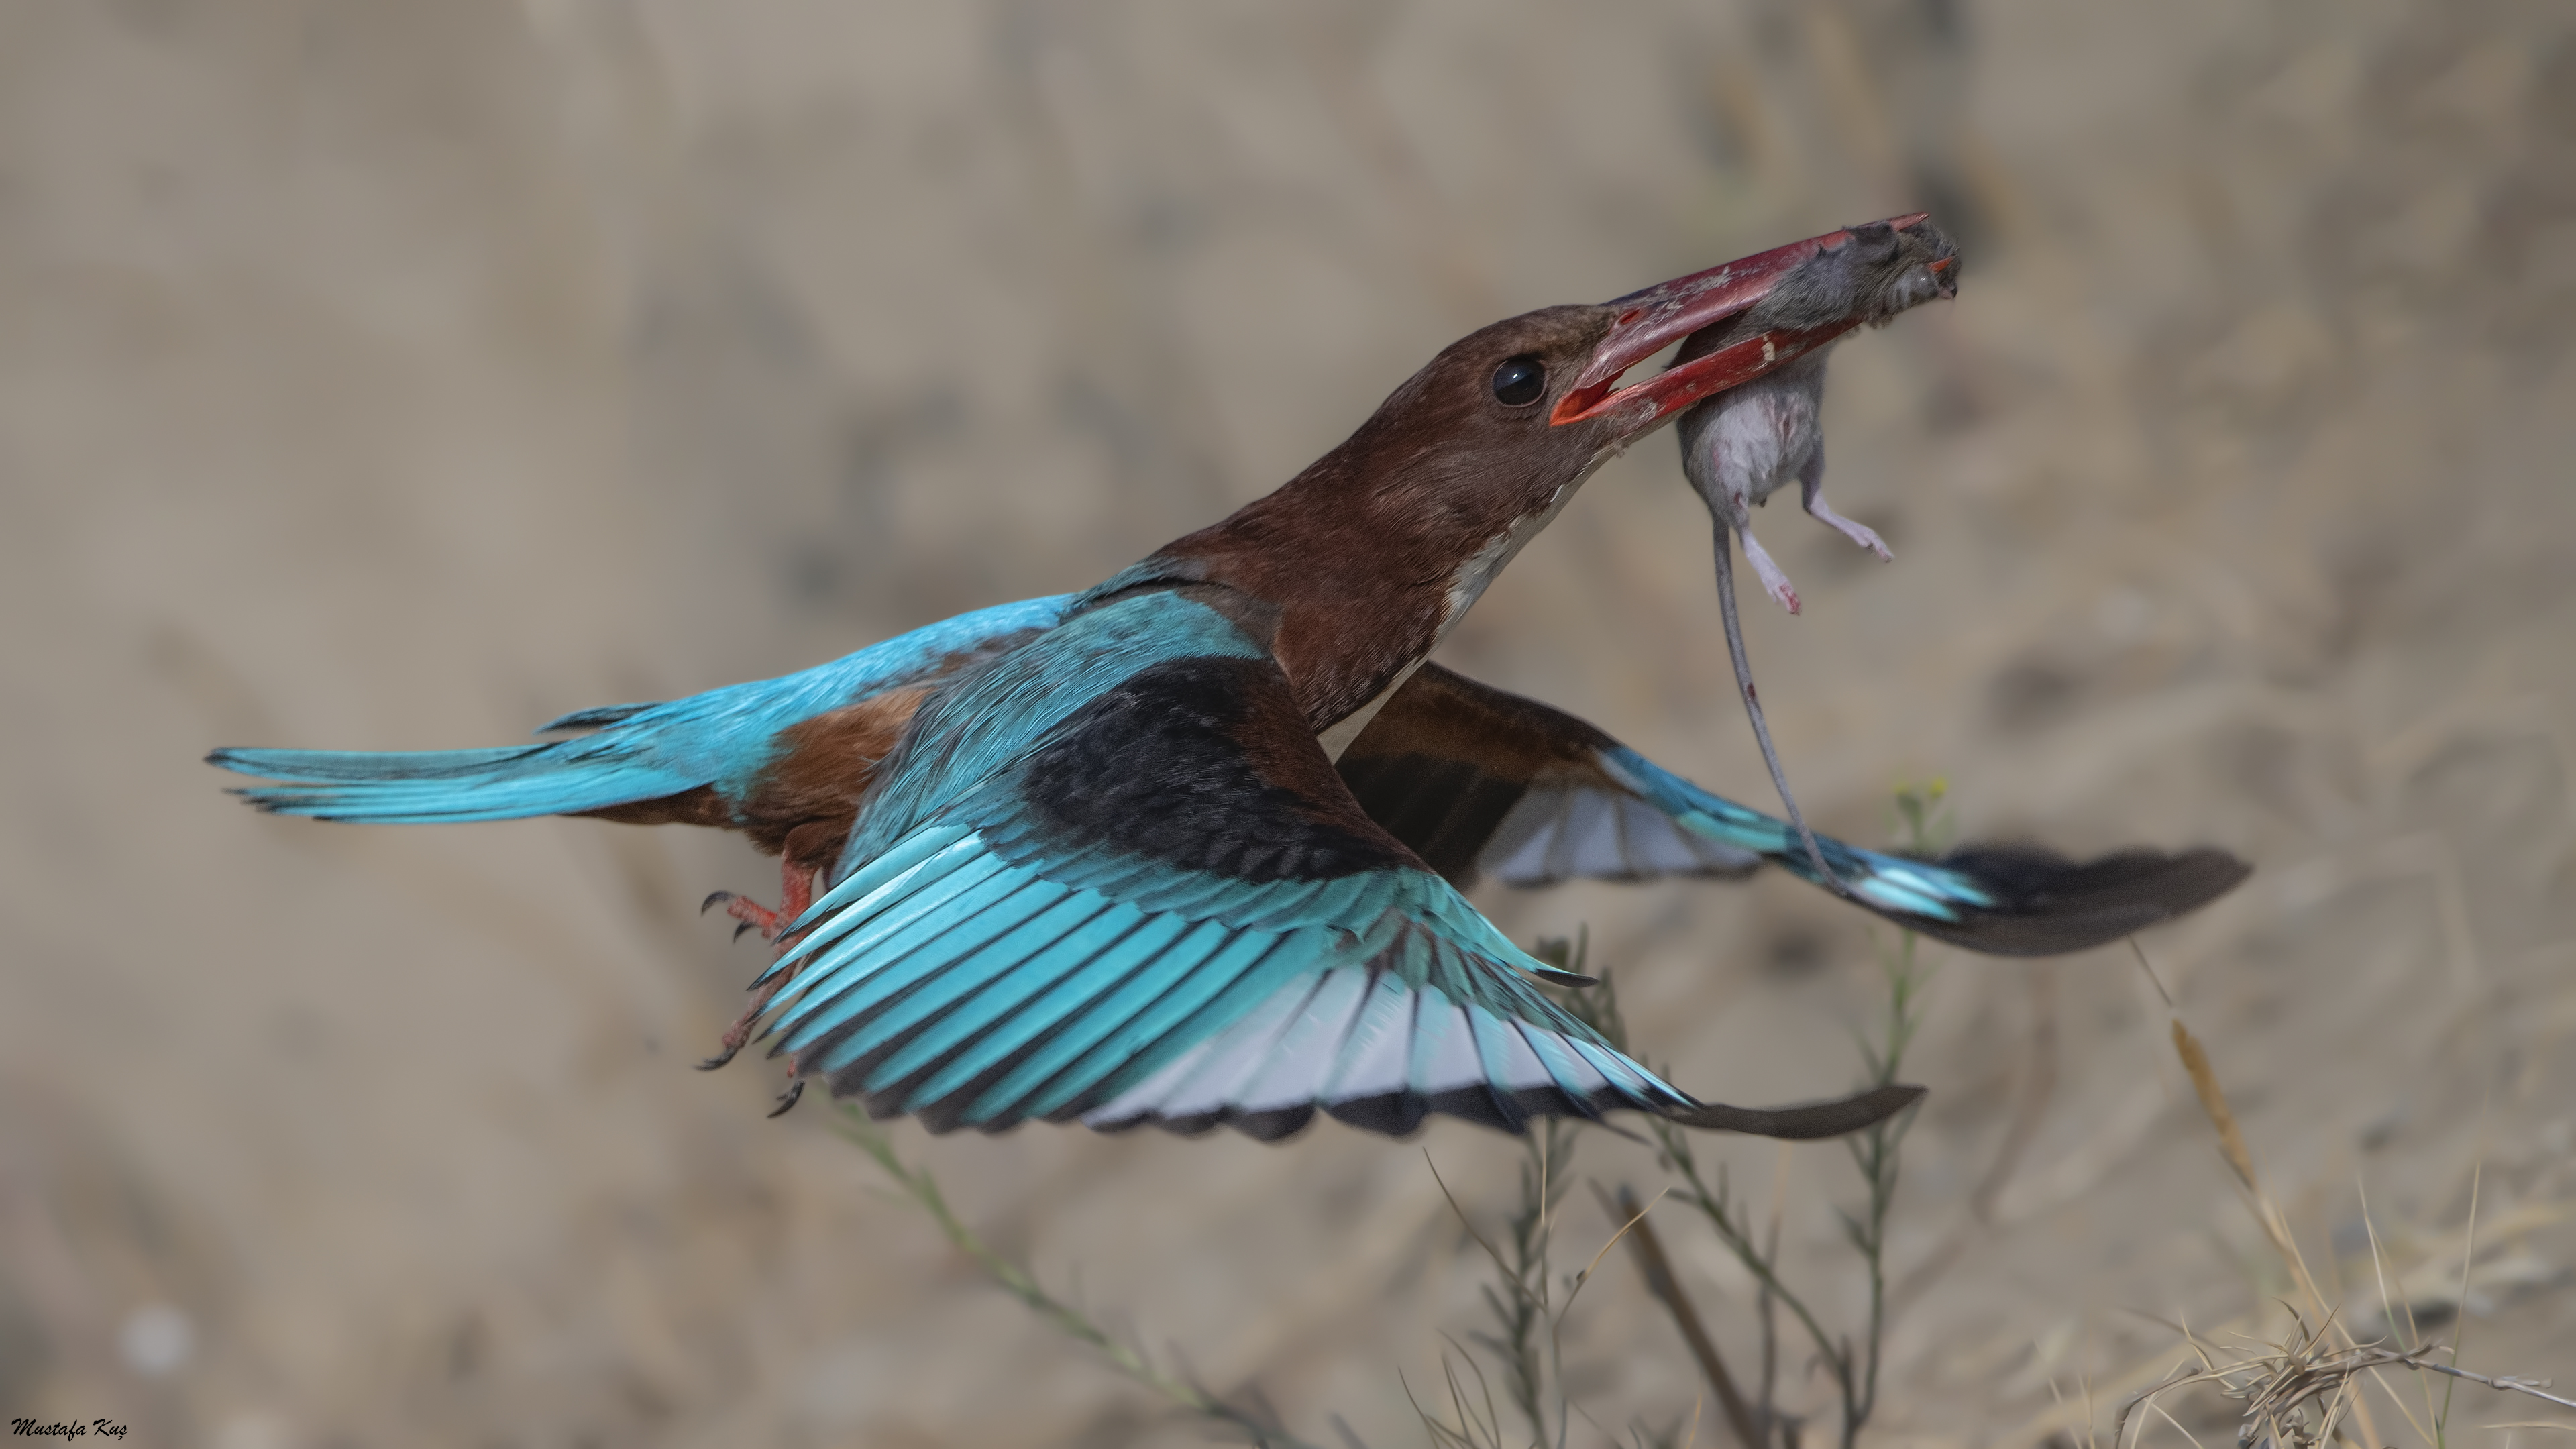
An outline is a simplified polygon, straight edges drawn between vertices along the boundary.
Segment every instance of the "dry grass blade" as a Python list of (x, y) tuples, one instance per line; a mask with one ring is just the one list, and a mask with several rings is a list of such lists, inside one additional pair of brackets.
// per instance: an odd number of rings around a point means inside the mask
[[(2204, 1048), (2176, 1015), (2170, 1025), (2176, 1052), (2219, 1139), (2222, 1151), (2248, 1196), (2250, 1206), (2269, 1243), (2320, 1319), (2320, 1336), (2336, 1321), (2290, 1232), (2285, 1215), (2262, 1189), (2251, 1153)], [(2372, 1443), (2385, 1443), (2366, 1401), (2355, 1399), (2355, 1411), (2365, 1438)], [(2347, 1348), (2359, 1348), (2357, 1342), (2347, 1330), (2342, 1337)], [(2138, 958), (2146, 965), (2143, 949)]]
[(1514, 1284), (1517, 1291), (1526, 1294), (1528, 1290), (1525, 1282), (1515, 1274), (1500, 1252), (1478, 1232), (1460, 1204), (1439, 1173), (1429, 1151), (1425, 1148), (1424, 1155), (1426, 1163), (1450, 1208), (1471, 1240), (1479, 1246), (1507, 1280)]
[(2345, 1408), (2359, 1406), (2359, 1376), (2388, 1368), (2431, 1372), (2504, 1392), (2519, 1393), (2574, 1410), (2576, 1401), (2548, 1392), (2550, 1382), (2525, 1377), (2480, 1375), (2436, 1360), (2442, 1349), (2401, 1350), (2375, 1346), (2336, 1350), (2326, 1345), (2331, 1323), (2310, 1328), (2302, 1321), (2289, 1341), (2272, 1353), (2252, 1356), (2225, 1366), (2171, 1376), (2125, 1402), (2115, 1423), (2115, 1445), (2122, 1443), (2130, 1416), (2143, 1406), (2162, 1413), (2158, 1400), (2174, 1390), (2205, 1383), (2241, 1405), (2239, 1443), (2269, 1443), (2283, 1449), (2308, 1449), (2331, 1442)]
[(2245, 1188), (2259, 1196), (2260, 1188), (2253, 1160), (2203, 1047), (2177, 1017), (2171, 1027), (2175, 1048), (2205, 1111), (2219, 1135), (2223, 1153)]
[(1640, 1229), (1647, 1215), (1672, 1190), (1668, 1184), (1653, 1200), (1633, 1209), (1623, 1223), (1602, 1246), (1575, 1279), (1573, 1287), (1558, 1314), (1558, 1323), (1562, 1322), (1564, 1314), (1570, 1312), (1575, 1298), (1590, 1280), (1599, 1263), (1619, 1241), (1633, 1230)]
[[(1652, 1225), (1645, 1220), (1646, 1207), (1638, 1207), (1633, 1191), (1623, 1187), (1615, 1200), (1596, 1184), (1594, 1190), (1607, 1214), (1615, 1218), (1627, 1214), (1635, 1229), (1629, 1237), (1632, 1253), (1649, 1294), (1666, 1308), (1695, 1361), (1719, 1398), (1723, 1413), (1743, 1449), (1761, 1449), (1763, 1442), (1753, 1410), (1745, 1400), (1695, 1308), (1689, 1300)], [(1693, 1436), (1695, 1440), (1697, 1408), (1695, 1400)]]
[[(2458, 1363), (2468, 1315), (2471, 1269), (2475, 1258), (2477, 1225), (2484, 1164), (2482, 1158), (2473, 1172), (2471, 1191), (2460, 1271), (2459, 1308), (2453, 1323), (2454, 1332), (2450, 1352), (2450, 1362), (2455, 1368)], [(2437, 1429), (2446, 1427), (2451, 1403), (2451, 1385), (2446, 1385), (2442, 1406), (2436, 1418)]]

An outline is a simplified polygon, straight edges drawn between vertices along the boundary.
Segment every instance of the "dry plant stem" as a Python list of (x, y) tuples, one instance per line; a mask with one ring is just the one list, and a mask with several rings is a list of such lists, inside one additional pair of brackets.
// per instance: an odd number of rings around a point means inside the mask
[[(1554, 1333), (1543, 1348), (1536, 1334), (1551, 1318), (1549, 1263), (1554, 1213), (1569, 1183), (1561, 1170), (1571, 1151), (1572, 1128), (1563, 1118), (1550, 1117), (1525, 1136), (1529, 1156), (1522, 1166), (1522, 1202), (1511, 1222), (1510, 1263), (1494, 1255), (1512, 1290), (1508, 1304), (1490, 1285), (1481, 1291), (1502, 1332), (1499, 1337), (1476, 1336), (1505, 1359), (1511, 1396), (1528, 1422), (1535, 1441), (1549, 1439), (1544, 1390), (1558, 1366)], [(1554, 1442), (1563, 1443), (1566, 1434), (1565, 1407), (1560, 1393)]]
[[(1554, 1303), (1550, 1254), (1558, 1211), (1571, 1180), (1562, 1173), (1581, 1123), (1574, 1119), (1548, 1118), (1527, 1133), (1519, 1203), (1505, 1250), (1476, 1230), (1426, 1152), (1426, 1163), (1463, 1229), (1492, 1262), (1502, 1283), (1480, 1288), (1496, 1331), (1470, 1334), (1473, 1343), (1497, 1357), (1505, 1373), (1505, 1396), (1529, 1427), (1530, 1444), (1563, 1447), (1569, 1439), (1571, 1417), (1582, 1412), (1563, 1388), (1562, 1327), (1575, 1301), (1619, 1240), (1642, 1225), (1652, 1202), (1629, 1213), (1581, 1271), (1570, 1276), (1564, 1303)], [(1502, 1418), (1474, 1355), (1459, 1351), (1477, 1382), (1478, 1394), (1470, 1396), (1457, 1376), (1457, 1361), (1443, 1356), (1454, 1422), (1444, 1422), (1414, 1407), (1435, 1445), (1465, 1449), (1503, 1449)], [(1615, 997), (1586, 1008), (1605, 1017), (1616, 1032)], [(1601, 1427), (1585, 1413), (1586, 1424)]]
[(1633, 1220), (1629, 1246), (1649, 1294), (1664, 1306), (1721, 1403), (1722, 1410), (1742, 1449), (1768, 1449), (1753, 1412), (1726, 1367), (1717, 1348), (1673, 1272), (1668, 1257), (1631, 1188), (1621, 1186), (1615, 1198), (1595, 1185), (1605, 1211), (1618, 1220)]
[[(1571, 1182), (1565, 1170), (1584, 1122), (1579, 1119), (1550, 1117), (1531, 1123), (1525, 1135), (1518, 1207), (1508, 1222), (1508, 1236), (1479, 1233), (1426, 1153), (1433, 1177), (1465, 1232), (1493, 1264), (1498, 1281), (1479, 1288), (1493, 1327), (1470, 1335), (1472, 1342), (1499, 1362), (1503, 1399), (1527, 1426), (1530, 1444), (1564, 1449), (1575, 1416), (1594, 1429), (1603, 1429), (1563, 1388), (1562, 1332), (1568, 1315), (1601, 1263), (1629, 1232), (1640, 1227), (1650, 1203), (1626, 1216), (1581, 1271), (1567, 1276), (1565, 1298), (1558, 1303), (1550, 1254), (1563, 1197)], [(1443, 1356), (1450, 1401), (1446, 1420), (1414, 1407), (1433, 1443), (1443, 1449), (1504, 1449), (1504, 1415), (1475, 1355), (1460, 1347), (1455, 1359)], [(1627, 1038), (1611, 973), (1604, 971), (1594, 986), (1578, 993), (1550, 989), (1548, 995), (1622, 1051)], [(1587, 939), (1538, 941), (1533, 953), (1550, 964), (1583, 975)], [(1459, 1378), (1458, 1359), (1476, 1379), (1473, 1395)], [(1635, 1436), (1646, 1443), (1645, 1428), (1636, 1425)]]
[(1722, 619), (1736, 681), (1761, 752), (1789, 818), (1817, 872), (1819, 883), (1848, 898), (1850, 891), (1828, 865), (1791, 792), (1771, 738), (1750, 672), (1738, 609), (1732, 569), (1733, 530), (1721, 521), (1715, 525), (1714, 555)]
[[(2201, 1372), (2174, 1376), (2127, 1400), (2115, 1422), (2115, 1446), (2121, 1444), (2129, 1417), (2142, 1406), (2153, 1408), (2161, 1395), (2196, 1383), (2212, 1383), (2226, 1396), (2246, 1403), (2242, 1418), (2281, 1445), (2327, 1440), (2344, 1399), (2359, 1404), (2351, 1382), (2361, 1374), (2392, 1368), (2422, 1371), (2471, 1382), (2502, 1392), (2521, 1393), (2564, 1408), (2576, 1409), (2576, 1401), (2547, 1392), (2549, 1381), (2516, 1376), (2488, 1376), (2436, 1361), (2437, 1347), (2405, 1351), (2376, 1347), (2343, 1350), (2320, 1355), (2315, 1350), (2330, 1326), (2322, 1325), (2311, 1331), (2303, 1329), (2281, 1353), (2249, 1359), (2225, 1368), (2216, 1367), (2194, 1341), (2205, 1367)], [(2325, 1398), (2329, 1407), (2318, 1427), (2309, 1430), (2300, 1414), (2303, 1405)]]
[[(2251, 1208), (2272, 1247), (2323, 1324), (2340, 1333), (2347, 1348), (2358, 1351), (2360, 1345), (2332, 1314), (2290, 1233), (2285, 1217), (2261, 1187), (2251, 1154), (2204, 1049), (2176, 1015), (2170, 1025), (2177, 1055), (2191, 1080), (2195, 1092), (2219, 1136), (2222, 1152), (2246, 1193)], [(2373, 1444), (2385, 1444), (2366, 1399), (2355, 1397), (2355, 1412), (2366, 1439)], [(2142, 949), (2138, 952), (2142, 967), (2146, 964)]]
[(1274, 1425), (1226, 1403), (1195, 1383), (1164, 1373), (1136, 1350), (1122, 1343), (1082, 1311), (1051, 1296), (1028, 1272), (983, 1242), (950, 1208), (930, 1172), (911, 1168), (898, 1157), (888, 1136), (856, 1106), (844, 1109), (841, 1128), (936, 1224), (952, 1246), (974, 1260), (989, 1279), (1063, 1334), (1100, 1351), (1127, 1377), (1184, 1410), (1248, 1436), (1253, 1443), (1283, 1449), (1314, 1449)]
[[(2482, 1186), (2483, 1164), (2482, 1158), (2474, 1171), (2462, 1259), (2458, 1309), (2454, 1317), (2454, 1338), (2448, 1354), (2455, 1383), (2468, 1312), (2470, 1272), (2474, 1259), (2479, 1200)], [(2446, 1428), (2454, 1383), (2446, 1383), (2442, 1405), (2435, 1417), (2437, 1435)]]
[[(1685, 1193), (1768, 1298), (1787, 1308), (1806, 1331), (1836, 1383), (1842, 1404), (1842, 1444), (1849, 1449), (1874, 1411), (1887, 1301), (1884, 1261), (1887, 1222), (1898, 1182), (1902, 1140), (1913, 1119), (1909, 1110), (1860, 1134), (1849, 1144), (1853, 1159), (1869, 1188), (1868, 1206), (1859, 1214), (1843, 1214), (1847, 1238), (1864, 1260), (1869, 1275), (1871, 1307), (1866, 1335), (1860, 1344), (1828, 1333), (1809, 1307), (1777, 1277), (1774, 1254), (1756, 1247), (1749, 1219), (1739, 1220), (1722, 1176), (1713, 1191), (1700, 1173), (1688, 1141), (1677, 1129), (1657, 1123), (1655, 1132), (1666, 1166), (1684, 1181)], [(1915, 972), (1916, 938), (1908, 932), (1894, 958), (1884, 964), (1891, 986), (1887, 1036), (1883, 1044), (1862, 1043), (1874, 1086), (1893, 1083), (1919, 1020), (1914, 997), (1922, 982)]]
[[(1784, 1305), (1806, 1330), (1820, 1360), (1833, 1375), (1842, 1406), (1841, 1445), (1850, 1449), (1874, 1412), (1889, 1303), (1885, 1265), (1887, 1226), (1900, 1176), (1901, 1146), (1915, 1114), (1907, 1110), (1845, 1141), (1870, 1195), (1862, 1212), (1841, 1214), (1847, 1239), (1865, 1263), (1871, 1292), (1867, 1331), (1860, 1343), (1828, 1333), (1805, 1302), (1787, 1287), (1776, 1273), (1779, 1209), (1776, 1202), (1767, 1244), (1757, 1247), (1749, 1214), (1739, 1216), (1721, 1171), (1714, 1191), (1701, 1176), (1687, 1136), (1663, 1122), (1653, 1128), (1665, 1167), (1683, 1181), (1686, 1195), (1757, 1284), (1764, 1343), (1760, 1405), (1749, 1416), (1759, 1443), (1796, 1444), (1797, 1422), (1771, 1413), (1777, 1363), (1774, 1309)], [(1918, 970), (1919, 938), (1908, 931), (1879, 963), (1889, 986), (1883, 1040), (1861, 1039), (1860, 1049), (1873, 1087), (1894, 1084), (1921, 1020), (1918, 997), (1930, 974)], [(1933, 816), (1945, 789), (1937, 780), (1926, 790), (1900, 790), (1896, 801), (1910, 851), (1937, 855), (1944, 824)], [(1731, 578), (1722, 571), (1721, 597), (1732, 602)], [(1730, 641), (1740, 653), (1740, 634), (1730, 632)]]
[[(1444, 1333), (1442, 1337), (1458, 1355), (1443, 1354), (1443, 1373), (1456, 1423), (1452, 1425), (1432, 1416), (1414, 1396), (1409, 1383), (1399, 1371), (1399, 1383), (1436, 1449), (1499, 1449), (1502, 1444), (1500, 1414), (1492, 1402), (1491, 1389), (1472, 1357)], [(1475, 1376), (1477, 1393), (1471, 1397), (1458, 1377), (1457, 1364), (1462, 1358)], [(1476, 1402), (1482, 1399), (1483, 1415), (1477, 1413)]]
[[(1800, 1425), (1798, 1420), (1775, 1418), (1775, 1395), (1778, 1373), (1778, 1299), (1766, 1285), (1757, 1289), (1757, 1314), (1762, 1340), (1761, 1397), (1755, 1423), (1767, 1426), (1778, 1423), (1784, 1449), (1795, 1449)], [(1772, 1178), (1772, 1195), (1763, 1251), (1766, 1260), (1777, 1262), (1780, 1235), (1785, 1217), (1791, 1145), (1783, 1140), (1776, 1150)]]
[(1780, 1281), (1770, 1258), (1756, 1247), (1748, 1224), (1738, 1222), (1722, 1169), (1716, 1189), (1712, 1190), (1701, 1175), (1686, 1140), (1676, 1130), (1657, 1124), (1656, 1133), (1667, 1167), (1684, 1181), (1684, 1197), (1700, 1210), (1718, 1236), (1765, 1293), (1788, 1309), (1805, 1329), (1820, 1358), (1835, 1371), (1838, 1383), (1844, 1386), (1848, 1412), (1850, 1379), (1845, 1354), (1846, 1345), (1827, 1332), (1801, 1298)]
[[(1887, 1306), (1885, 1263), (1886, 1225), (1898, 1183), (1902, 1140), (1914, 1116), (1910, 1111), (1848, 1139), (1849, 1150), (1871, 1192), (1865, 1216), (1843, 1215), (1847, 1236), (1869, 1267), (1870, 1307), (1865, 1360), (1856, 1396), (1847, 1386), (1845, 1445), (1852, 1444), (1860, 1425), (1874, 1412)], [(1862, 1043), (1876, 1086), (1894, 1083), (1903, 1055), (1921, 1021), (1913, 996), (1921, 983), (1915, 972), (1918, 937), (1906, 932), (1888, 971), (1890, 989), (1887, 1043), (1881, 1049)], [(1851, 1372), (1847, 1342), (1844, 1375)]]
[[(1477, 1232), (1426, 1151), (1425, 1162), (1463, 1228), (1494, 1265), (1503, 1290), (1484, 1284), (1479, 1289), (1496, 1330), (1470, 1334), (1471, 1340), (1496, 1356), (1504, 1368), (1506, 1397), (1528, 1425), (1532, 1444), (1563, 1443), (1567, 1431), (1565, 1397), (1559, 1392), (1554, 1436), (1549, 1431), (1546, 1390), (1558, 1379), (1557, 1340), (1552, 1332), (1543, 1345), (1538, 1330), (1551, 1325), (1549, 1263), (1553, 1210), (1565, 1191), (1563, 1181), (1552, 1169), (1568, 1155), (1571, 1130), (1552, 1117), (1526, 1137), (1528, 1157), (1522, 1168), (1520, 1206), (1509, 1223), (1508, 1253)], [(1477, 1432), (1499, 1443), (1500, 1425), (1487, 1395), (1487, 1413), (1481, 1421), (1469, 1413), (1450, 1365), (1453, 1410), (1461, 1416), (1457, 1431), (1425, 1419), (1436, 1438), (1454, 1433), (1461, 1443), (1474, 1444)], [(1482, 1384), (1482, 1371), (1469, 1355), (1468, 1364)]]
[(2018, 1084), (2014, 1113), (1990, 1163), (1971, 1194), (1967, 1209), (1889, 1296), (1889, 1315), (1896, 1316), (1917, 1300), (1957, 1261), (1978, 1229), (1991, 1227), (1995, 1209), (2044, 1120), (2058, 1080), (2056, 963), (2049, 961), (2028, 962), (2026, 980), (2032, 1020), (2028, 1056)]
[[(2242, 1185), (2260, 1200), (2262, 1193), (2250, 1153), (2204, 1049), (2176, 1016), (2170, 1025), (2175, 1049), (2220, 1140), (2221, 1150)], [(2274, 1239), (2274, 1246), (2286, 1257), (2296, 1253), (2279, 1235), (2269, 1214), (2263, 1214), (2262, 1226)]]
[[(1470, 1334), (1472, 1340), (1497, 1356), (1504, 1370), (1506, 1395), (1527, 1423), (1533, 1443), (1564, 1443), (1569, 1409), (1563, 1392), (1558, 1391), (1553, 1437), (1548, 1423), (1547, 1388), (1560, 1377), (1561, 1345), (1554, 1328), (1563, 1315), (1551, 1302), (1550, 1253), (1556, 1210), (1571, 1182), (1563, 1171), (1571, 1156), (1577, 1124), (1552, 1116), (1532, 1124), (1523, 1137), (1526, 1156), (1521, 1168), (1519, 1205), (1508, 1223), (1507, 1253), (1478, 1233), (1432, 1164), (1433, 1175), (1463, 1227), (1493, 1263), (1501, 1285), (1480, 1285), (1480, 1293), (1494, 1322), (1494, 1331)], [(1538, 948), (1543, 958), (1580, 973), (1589, 938), (1575, 942), (1541, 942)], [(1615, 1011), (1615, 996), (1604, 995), (1608, 1008)], [(1541, 1328), (1549, 1330), (1544, 1344), (1539, 1337)]]

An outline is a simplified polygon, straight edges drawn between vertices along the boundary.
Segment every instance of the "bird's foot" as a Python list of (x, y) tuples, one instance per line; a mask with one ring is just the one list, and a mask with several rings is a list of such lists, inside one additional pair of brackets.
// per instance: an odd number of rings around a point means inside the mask
[(715, 1071), (730, 1062), (749, 1041), (760, 1018), (786, 980), (782, 975), (757, 989), (751, 1002), (721, 1038), (718, 1054), (700, 1063), (699, 1070)]
[(725, 890), (719, 890), (710, 894), (701, 905), (701, 915), (722, 903), (726, 913), (741, 923), (735, 931), (735, 939), (747, 932), (757, 931), (764, 940), (774, 941), (789, 917), (786, 911), (769, 909), (750, 899)]
[(762, 1008), (757, 1004), (745, 1011), (721, 1038), (718, 1053), (698, 1064), (698, 1070), (713, 1071), (727, 1065), (747, 1043)]
[(1801, 600), (1788, 578), (1748, 531), (1739, 533), (1748, 559), (1767, 594), (1794, 616), (1801, 611)]
[(782, 1116), (800, 1101), (807, 1080), (800, 1076), (791, 1078), (787, 1087), (781, 1092), (768, 1116), (773, 1119)]
[[(783, 929), (796, 921), (811, 904), (814, 872), (783, 863), (781, 905), (776, 911), (724, 889), (710, 894), (702, 904), (701, 914), (721, 904), (740, 924), (735, 933), (736, 940), (744, 932), (757, 930), (764, 940), (775, 942)], [(729, 1063), (749, 1041), (762, 1015), (790, 977), (777, 974), (756, 989), (752, 1001), (721, 1038), (719, 1053), (700, 1064), (700, 1070), (715, 1070)]]

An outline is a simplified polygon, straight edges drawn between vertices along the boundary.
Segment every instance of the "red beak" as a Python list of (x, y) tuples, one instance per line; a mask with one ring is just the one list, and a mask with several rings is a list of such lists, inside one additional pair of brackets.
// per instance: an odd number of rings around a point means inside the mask
[[(1635, 292), (1606, 304), (1621, 311), (1584, 371), (1551, 413), (1552, 425), (1616, 417), (1622, 433), (1634, 435), (1710, 395), (1746, 383), (1835, 339), (1857, 324), (1858, 319), (1805, 330), (1779, 330), (1753, 335), (1626, 388), (1616, 386), (1624, 373), (1665, 347), (1752, 307), (1791, 271), (1823, 249), (1840, 246), (1851, 237), (1847, 228), (1795, 242)], [(1889, 218), (1892, 227), (1904, 232), (1927, 220), (1928, 212)]]

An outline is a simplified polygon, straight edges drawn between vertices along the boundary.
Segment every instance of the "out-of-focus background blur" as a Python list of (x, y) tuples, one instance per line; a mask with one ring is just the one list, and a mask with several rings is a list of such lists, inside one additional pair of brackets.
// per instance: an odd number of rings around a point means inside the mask
[[(576, 821), (391, 831), (258, 818), (197, 757), (217, 743), (389, 748), (504, 743), (560, 712), (788, 671), (965, 607), (1079, 587), (1288, 478), (1451, 337), (1534, 305), (1596, 299), (1840, 223), (1931, 205), (1965, 252), (1961, 298), (1845, 344), (1829, 398), (1835, 499), (1894, 546), (1882, 567), (1787, 507), (1762, 519), (1807, 613), (1747, 600), (1754, 657), (1794, 781), (1824, 828), (1880, 842), (1895, 783), (1944, 775), (1968, 836), (2230, 847), (2259, 865), (2247, 888), (2143, 943), (2210, 1053), (2311, 1263), (2366, 1325), (2383, 1313), (2368, 1244), (2428, 1325), (2452, 1311), (2474, 1171), (2481, 1226), (2465, 1324), (2470, 1365), (2535, 1375), (2576, 1370), (2576, 530), (2576, 13), (2548, 0), (2319, 0), (2072, 7), (2035, 0), (1308, 4), (101, 1), (0, 7), (0, 1415), (123, 1419), (144, 1445), (1028, 1445), (1198, 1442), (1154, 1403), (992, 1290), (879, 1182), (818, 1102), (770, 1123), (771, 1064), (696, 1073), (762, 954), (694, 911), (709, 888), (775, 889), (769, 866), (734, 841)], [(2176, 1067), (2154, 987), (2121, 949), (2038, 966), (1944, 954), (1913, 1076), (1933, 1087), (1899, 1203), (1884, 1442), (2030, 1444), (2176, 1362), (2172, 1318), (2215, 1330), (2285, 1289)], [(1404, 1394), (1477, 1319), (1480, 1267), (1422, 1157), (1488, 1222), (1508, 1204), (1516, 1143), (1451, 1123), (1398, 1145), (1325, 1124), (1285, 1146), (1040, 1129), (995, 1139), (898, 1133), (976, 1226), (1223, 1392), (1264, 1395), (1307, 1437), (1419, 1442)], [(1717, 790), (1770, 799), (1726, 682), (1703, 516), (1660, 436), (1606, 471), (1494, 590), (1443, 657), (1582, 714)], [(1790, 880), (1479, 895), (1523, 939), (1588, 926), (1650, 1053), (1705, 1093), (1768, 1102), (1843, 1089), (1879, 985), (1866, 922)], [(1699, 1385), (1668, 1327), (1616, 1258), (1566, 1327), (1572, 1387), (1605, 1424), (1687, 1415)], [(1863, 1302), (1831, 1209), (1853, 1195), (1839, 1147), (1719, 1146), (1745, 1192), (1785, 1204), (1791, 1266), (1839, 1323)], [(1678, 1214), (1666, 1233), (1724, 1342), (1751, 1354), (1746, 1281)], [(1651, 1161), (1595, 1133), (1580, 1168), (1652, 1186)], [(1561, 1228), (1577, 1267), (1609, 1229), (1579, 1189)], [(2480, 1391), (2464, 1422), (2543, 1417)], [(1830, 1402), (1792, 1361), (1793, 1408)]]

